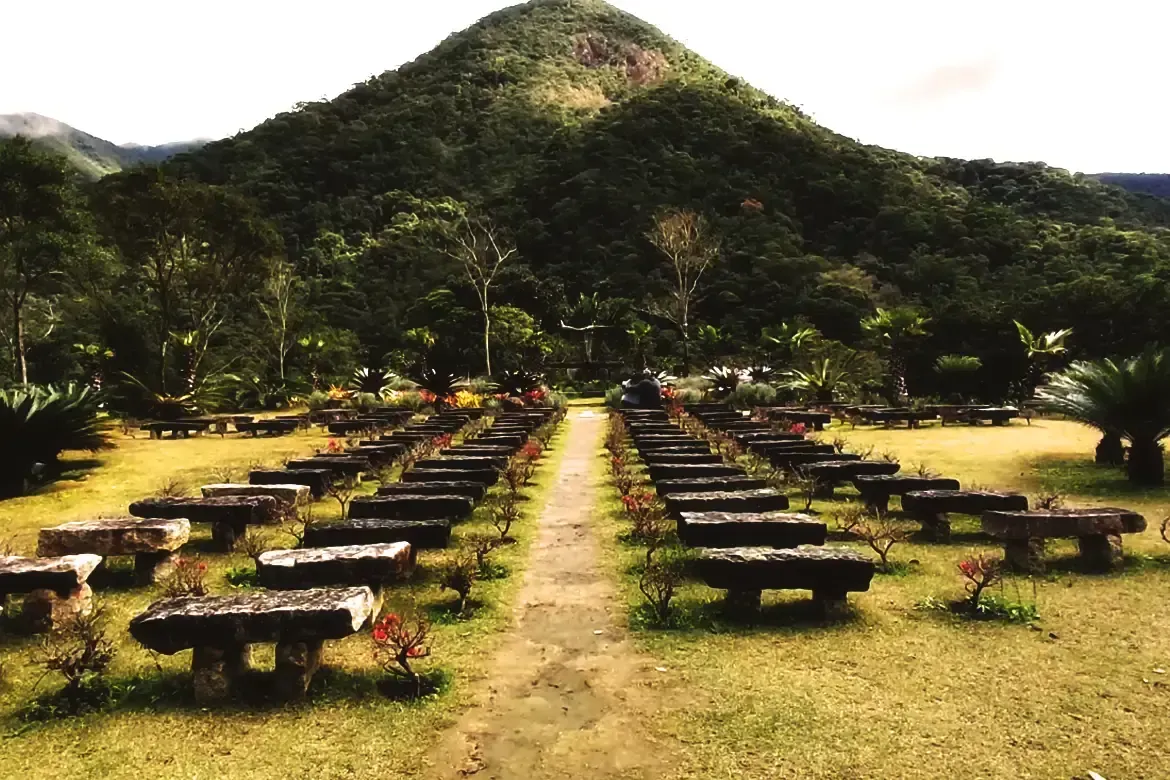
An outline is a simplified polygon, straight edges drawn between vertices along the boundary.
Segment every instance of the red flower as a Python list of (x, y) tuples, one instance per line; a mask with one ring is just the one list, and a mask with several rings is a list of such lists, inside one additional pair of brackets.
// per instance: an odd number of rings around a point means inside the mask
[(795, 423), (789, 426), (789, 432), (802, 435), (807, 431), (805, 423)]

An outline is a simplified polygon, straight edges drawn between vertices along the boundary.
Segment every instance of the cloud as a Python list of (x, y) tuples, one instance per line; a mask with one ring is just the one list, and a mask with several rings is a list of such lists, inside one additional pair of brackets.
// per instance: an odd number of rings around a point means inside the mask
[(932, 69), (919, 79), (896, 93), (898, 101), (910, 105), (926, 105), (941, 102), (958, 95), (979, 92), (990, 86), (998, 74), (999, 63), (990, 58), (978, 62), (938, 66)]

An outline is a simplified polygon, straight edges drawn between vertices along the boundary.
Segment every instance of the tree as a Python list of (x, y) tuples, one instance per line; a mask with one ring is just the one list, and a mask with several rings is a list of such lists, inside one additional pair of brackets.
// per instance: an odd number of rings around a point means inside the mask
[(935, 360), (934, 371), (939, 375), (945, 394), (957, 396), (961, 400), (964, 396), (963, 389), (972, 375), (979, 371), (982, 366), (982, 360), (975, 356), (950, 354), (940, 356)]
[(835, 364), (829, 357), (815, 363), (808, 371), (794, 369), (789, 372), (791, 379), (787, 384), (789, 388), (812, 394), (814, 400), (819, 403), (833, 403), (839, 387), (847, 381), (850, 375), (850, 366), (848, 360)]
[(908, 396), (905, 377), (909, 349), (915, 339), (926, 335), (925, 327), (931, 320), (912, 307), (899, 307), (888, 309), (877, 308), (874, 315), (861, 321), (862, 329), (877, 338), (879, 342), (888, 352), (893, 401), (904, 399)]
[(1150, 347), (1139, 355), (1117, 363), (1111, 360), (1076, 362), (1063, 371), (1050, 377), (1048, 383), (1037, 391), (1037, 395), (1046, 408), (1095, 428), (1107, 436), (1114, 435), (1130, 441), (1127, 471), (1129, 481), (1141, 485), (1160, 485), (1165, 481), (1162, 442), (1170, 433), (1170, 352)]
[(682, 340), (684, 376), (690, 372), (690, 330), (692, 310), (698, 297), (698, 287), (704, 273), (719, 257), (720, 243), (710, 235), (706, 220), (699, 214), (686, 210), (667, 210), (658, 215), (648, 236), (649, 240), (668, 260), (675, 275), (668, 304), (655, 306), (655, 313), (672, 323), (679, 331)]
[(80, 197), (66, 159), (38, 151), (28, 139), (18, 136), (0, 143), (0, 291), (9, 316), (11, 352), (15, 379), (25, 386), (29, 380), (27, 349), (28, 335), (26, 307), (34, 297), (54, 295), (62, 289), (66, 271), (73, 260), (89, 249), (91, 234), (88, 218), (81, 206)]
[(598, 331), (614, 327), (610, 321), (615, 313), (616, 303), (612, 300), (602, 300), (597, 292), (588, 295), (581, 293), (577, 301), (570, 307), (566, 317), (561, 319), (560, 324), (562, 329), (582, 334), (585, 363), (592, 363), (594, 342)]
[(278, 372), (282, 385), (286, 380), (287, 357), (296, 343), (296, 319), (301, 284), (292, 265), (284, 261), (278, 261), (273, 264), (264, 287), (264, 296), (260, 305), (272, 331), (278, 365)]
[(764, 327), (761, 332), (760, 342), (766, 352), (771, 352), (778, 347), (779, 354), (768, 357), (774, 357), (783, 363), (791, 363), (807, 341), (819, 335), (817, 329), (810, 327), (804, 327), (790, 323), (783, 323), (777, 327)]
[(489, 297), (492, 287), (501, 271), (517, 251), (515, 247), (508, 245), (491, 222), (486, 220), (474, 220), (464, 217), (450, 236), (451, 242), (446, 250), (447, 254), (461, 263), (466, 277), (475, 289), (483, 317), (483, 343), (486, 373), (491, 376), (491, 306)]
[(1073, 331), (1070, 327), (1036, 335), (1020, 322), (1013, 320), (1022, 343), (1026, 350), (1030, 362), (1022, 395), (1024, 400), (1032, 397), (1047, 371), (1051, 369), (1055, 357), (1063, 354), (1067, 351), (1065, 343)]

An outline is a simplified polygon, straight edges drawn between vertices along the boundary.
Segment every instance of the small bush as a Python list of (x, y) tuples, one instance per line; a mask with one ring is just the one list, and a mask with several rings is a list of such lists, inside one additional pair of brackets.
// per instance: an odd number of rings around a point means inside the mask
[(606, 407), (612, 410), (616, 410), (621, 408), (621, 400), (624, 394), (623, 389), (619, 386), (614, 386), (607, 390), (605, 394), (605, 398), (604, 402)]
[(502, 538), (490, 534), (479, 533), (468, 535), (465, 539), (465, 546), (475, 557), (477, 568), (477, 575), (479, 579), (494, 579), (503, 573), (501, 567), (495, 565), (490, 559), (490, 554), (504, 543)]
[(206, 563), (197, 558), (178, 558), (173, 568), (159, 583), (163, 593), (166, 597), (205, 596), (208, 592), (206, 580), (208, 567)]
[(471, 591), (478, 578), (478, 566), (475, 555), (465, 550), (457, 550), (455, 554), (443, 568), (440, 575), (440, 591), (451, 590), (456, 593), (457, 600), (455, 613), (459, 616), (464, 616)]
[(777, 394), (776, 389), (768, 384), (751, 382), (738, 385), (728, 396), (726, 400), (733, 408), (745, 410), (774, 405)]
[(1033, 509), (1044, 511), (1051, 511), (1063, 508), (1065, 505), (1065, 496), (1058, 492), (1052, 491), (1038, 494), (1032, 498), (1030, 503)]
[(243, 553), (254, 561), (258, 561), (259, 557), (273, 548), (271, 537), (265, 532), (249, 527), (241, 538), (236, 541), (235, 551)]
[(347, 519), (349, 505), (359, 486), (358, 479), (350, 474), (342, 478), (333, 480), (327, 485), (327, 493), (337, 501), (340, 507), (341, 520)]
[(1002, 580), (1004, 572), (1004, 565), (1002, 560), (985, 554), (976, 554), (965, 559), (958, 564), (959, 571), (965, 579), (965, 588), (968, 594), (968, 601), (972, 610), (977, 609), (986, 588)]
[(685, 577), (686, 558), (682, 556), (662, 556), (647, 563), (639, 579), (639, 590), (645, 599), (647, 607), (655, 624), (660, 627), (672, 625), (675, 617), (672, 601)]
[(869, 517), (865, 507), (853, 502), (847, 502), (832, 511), (832, 516), (835, 522), (836, 530), (846, 534), (853, 534), (857, 526), (868, 521)]
[(408, 683), (413, 689), (413, 697), (424, 695), (424, 677), (413, 668), (412, 663), (431, 656), (430, 638), (431, 624), (422, 617), (413, 618), (403, 617), (393, 613), (389, 613), (376, 622), (371, 631), (371, 638), (375, 647), (375, 659), (391, 677)]
[(490, 521), (499, 533), (499, 542), (506, 543), (514, 541), (510, 535), (510, 529), (521, 519), (521, 510), (517, 494), (509, 493), (498, 498), (491, 507)]
[(851, 532), (854, 536), (868, 545), (880, 558), (879, 570), (883, 572), (891, 572), (892, 568), (888, 557), (893, 546), (906, 540), (909, 536), (909, 531), (879, 514), (874, 520), (868, 518), (854, 525)]
[(49, 673), (56, 672), (64, 678), (66, 684), (60, 696), (68, 714), (76, 714), (90, 708), (99, 708), (109, 701), (110, 690), (104, 679), (105, 672), (115, 657), (116, 649), (105, 630), (105, 610), (100, 606), (95, 606), (88, 615), (72, 615), (56, 630), (46, 637), (35, 654), (36, 661)]
[(166, 498), (183, 497), (187, 495), (189, 491), (186, 485), (175, 479), (171, 478), (160, 484), (156, 491), (156, 496)]

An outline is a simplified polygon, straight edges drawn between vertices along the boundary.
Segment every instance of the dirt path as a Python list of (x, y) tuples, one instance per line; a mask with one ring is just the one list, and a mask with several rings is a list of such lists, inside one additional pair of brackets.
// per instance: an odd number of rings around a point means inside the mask
[(599, 504), (600, 462), (597, 454), (605, 421), (603, 413), (571, 411), (560, 472), (539, 522), (539, 532), (516, 610), (516, 625), (505, 638), (495, 668), (475, 706), (441, 742), (434, 760), (438, 778), (472, 777), (499, 780), (541, 780), (547, 778), (660, 778), (668, 775), (678, 745), (652, 738), (644, 726), (670, 693), (668, 678), (656, 670), (654, 661), (633, 650), (619, 625), (623, 611), (599, 557), (599, 548), (589, 520)]

